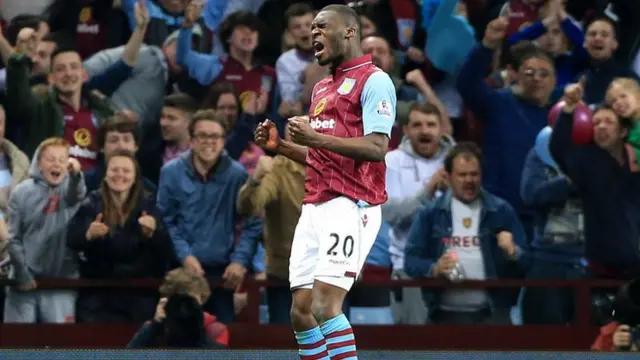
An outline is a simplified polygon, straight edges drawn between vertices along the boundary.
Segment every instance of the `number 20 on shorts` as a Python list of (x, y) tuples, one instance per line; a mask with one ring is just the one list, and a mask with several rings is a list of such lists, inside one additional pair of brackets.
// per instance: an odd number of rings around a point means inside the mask
[(331, 233), (330, 236), (333, 242), (332, 246), (331, 246), (327, 252), (327, 255), (332, 256), (337, 256), (341, 246), (342, 253), (345, 258), (350, 258), (354, 251), (355, 241), (353, 237), (349, 235), (341, 239), (337, 233)]

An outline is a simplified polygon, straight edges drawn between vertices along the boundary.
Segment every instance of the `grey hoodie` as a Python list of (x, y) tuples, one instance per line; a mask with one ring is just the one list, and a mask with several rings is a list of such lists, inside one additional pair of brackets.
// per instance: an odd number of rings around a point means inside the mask
[[(9, 240), (8, 249), (15, 272), (15, 279), (21, 284), (29, 282), (37, 276), (60, 277), (77, 277), (77, 264), (74, 253), (66, 247), (67, 225), (75, 214), (86, 193), (86, 188), (82, 173), (74, 176), (68, 174), (61, 184), (57, 186), (51, 186), (44, 180), (37, 162), (39, 147), (33, 157), (29, 170), (30, 178), (17, 185), (11, 194), (8, 207), (9, 227)], [(58, 209), (46, 215), (45, 210), (50, 198), (55, 195), (58, 199)]]
[[(419, 176), (419, 162), (434, 162), (442, 164), (449, 150), (455, 145), (455, 141), (450, 136), (443, 136), (440, 142), (440, 150), (434, 157), (427, 159), (415, 153), (409, 138), (405, 136), (397, 149), (388, 153), (385, 159), (388, 169), (397, 168), (401, 168), (406, 171), (412, 169), (412, 173), (406, 176)], [(425, 185), (412, 195), (400, 198), (390, 196), (387, 202), (382, 205), (382, 210), (383, 220), (387, 222), (393, 227), (397, 226), (404, 222), (408, 219), (412, 219), (414, 215), (430, 198)], [(430, 179), (424, 179), (425, 182)], [(389, 180), (386, 185), (389, 186)]]
[(425, 158), (416, 153), (407, 137), (403, 138), (399, 147), (395, 150), (388, 153), (385, 160), (387, 165), (386, 188), (390, 198), (382, 206), (383, 221), (387, 222), (392, 227), (392, 234), (389, 249), (394, 270), (401, 270), (404, 265), (404, 250), (409, 229), (416, 212), (428, 203), (431, 199), (425, 185), (432, 175), (442, 167), (446, 156), (455, 143), (451, 137), (446, 136), (441, 139), (439, 152), (430, 158)]

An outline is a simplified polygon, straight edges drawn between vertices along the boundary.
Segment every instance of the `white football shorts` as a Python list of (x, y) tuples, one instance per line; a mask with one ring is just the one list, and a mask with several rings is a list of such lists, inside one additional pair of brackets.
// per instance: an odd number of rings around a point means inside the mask
[(381, 210), (380, 206), (361, 207), (353, 201), (345, 197), (339, 197), (326, 202), (317, 204), (304, 204), (295, 232), (291, 250), (289, 270), (290, 289), (294, 290), (302, 288), (311, 289), (315, 279), (339, 287), (349, 291), (358, 276), (375, 241), (381, 225)]

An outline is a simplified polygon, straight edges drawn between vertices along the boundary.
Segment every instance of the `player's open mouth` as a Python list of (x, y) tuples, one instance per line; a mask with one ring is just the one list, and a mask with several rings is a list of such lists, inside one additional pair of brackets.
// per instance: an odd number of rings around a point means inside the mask
[(315, 57), (320, 57), (324, 50), (324, 45), (318, 41), (313, 41), (313, 47), (315, 51)]

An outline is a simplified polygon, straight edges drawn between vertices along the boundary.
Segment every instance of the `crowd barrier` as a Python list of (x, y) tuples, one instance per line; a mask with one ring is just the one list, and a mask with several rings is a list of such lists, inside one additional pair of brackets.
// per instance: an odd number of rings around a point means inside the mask
[[(600, 330), (590, 323), (592, 289), (619, 287), (623, 282), (608, 280), (504, 280), (466, 281), (454, 284), (445, 280), (423, 279), (415, 280), (361, 281), (361, 285), (392, 288), (405, 287), (439, 288), (446, 287), (485, 288), (555, 287), (572, 287), (577, 293), (577, 319), (573, 324), (565, 326), (471, 326), (431, 325), (353, 326), (360, 350), (423, 350), (453, 350), (520, 351), (545, 350), (550, 351), (587, 351)], [(84, 324), (62, 325), (0, 325), (0, 348), (123, 348), (138, 328), (140, 324)], [(286, 325), (265, 325), (259, 323), (259, 293), (261, 288), (284, 285), (278, 282), (248, 280), (245, 285), (248, 295), (248, 301), (246, 321), (229, 325), (231, 334), (230, 349), (295, 349), (296, 345), (290, 327)], [(115, 292), (133, 288), (152, 288), (160, 286), (156, 279), (100, 280), (38, 279), (39, 289), (113, 288)], [(222, 282), (211, 282), (212, 287), (221, 286)]]
[[(15, 360), (75, 360), (100, 359), (117, 360), (121, 359), (176, 360), (298, 360), (297, 351), (268, 351), (176, 351), (94, 350), (90, 351), (74, 350), (59, 351), (45, 350), (23, 350), (19, 351), (5, 350), (0, 350), (0, 358)], [(397, 351), (358, 351), (358, 360), (626, 360), (637, 359), (638, 355), (621, 353), (597, 354), (585, 352), (576, 353), (526, 352), (419, 352)]]

